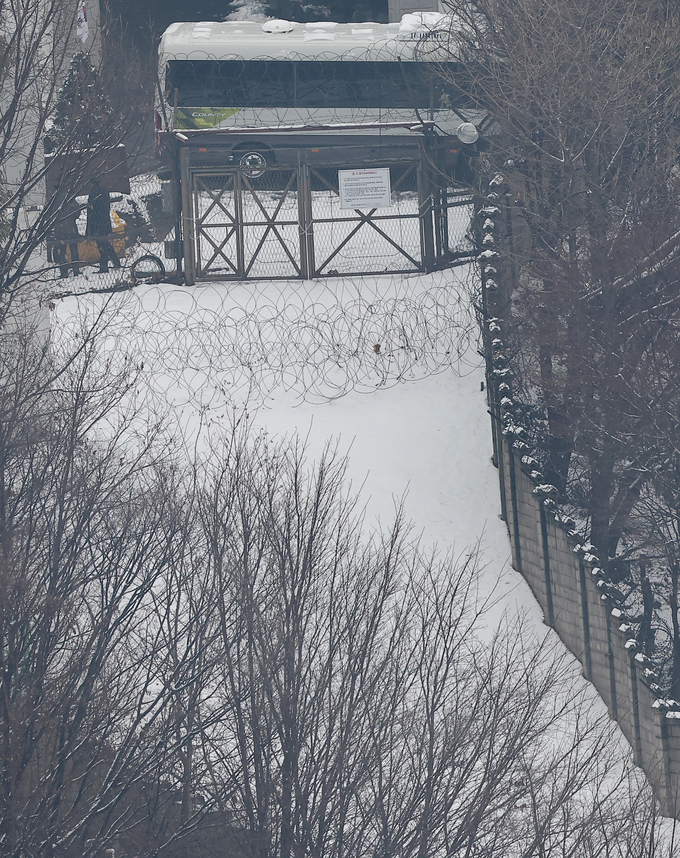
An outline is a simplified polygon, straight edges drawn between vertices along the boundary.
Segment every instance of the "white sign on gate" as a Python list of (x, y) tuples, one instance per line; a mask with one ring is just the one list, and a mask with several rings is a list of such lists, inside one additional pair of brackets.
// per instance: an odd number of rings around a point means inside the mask
[(376, 169), (338, 170), (340, 205), (340, 209), (370, 209), (387, 207), (391, 206), (391, 185), (389, 168), (380, 168)]

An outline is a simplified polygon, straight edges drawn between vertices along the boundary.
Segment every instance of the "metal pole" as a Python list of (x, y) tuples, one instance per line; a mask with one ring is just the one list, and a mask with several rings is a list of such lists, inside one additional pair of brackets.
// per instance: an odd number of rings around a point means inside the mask
[(237, 273), (240, 278), (245, 278), (245, 240), (244, 219), (243, 196), (244, 189), (243, 184), (243, 168), (238, 168), (233, 174), (234, 214), (235, 212), (236, 238), (236, 257)]
[(196, 277), (196, 266), (194, 250), (194, 241), (195, 243), (193, 208), (190, 167), (190, 150), (186, 147), (180, 145), (180, 175), (182, 206), (182, 215), (181, 219), (182, 227), (185, 271), (185, 281), (187, 285), (194, 285)]
[(303, 279), (309, 279), (313, 277), (315, 264), (312, 214), (311, 187), (309, 172), (309, 167), (306, 162), (305, 151), (299, 148), (298, 153), (298, 169), (297, 184), (300, 255), (301, 275)]
[(434, 270), (435, 264), (434, 238), (433, 227), (433, 207), (432, 186), (428, 159), (424, 141), (421, 141), (419, 149), (420, 157), (418, 172), (419, 217), (421, 246), (421, 255), (423, 268), (427, 272)]
[(183, 280), (182, 265), (183, 261), (182, 230), (182, 190), (179, 142), (171, 137), (170, 153), (172, 192), (172, 201), (175, 217), (174, 251), (177, 281), (181, 284)]

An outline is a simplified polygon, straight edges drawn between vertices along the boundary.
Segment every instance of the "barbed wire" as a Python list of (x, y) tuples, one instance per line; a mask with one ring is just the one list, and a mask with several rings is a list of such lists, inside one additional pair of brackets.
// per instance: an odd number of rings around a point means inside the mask
[(164, 284), (140, 286), (130, 291), (107, 296), (90, 294), (65, 298), (53, 303), (52, 337), (54, 348), (74, 341), (96, 322), (104, 332), (103, 354), (112, 368), (126, 362), (142, 368), (149, 386), (169, 403), (205, 411), (238, 401), (261, 405), (276, 389), (292, 393), (301, 402), (325, 402), (355, 391), (365, 393), (453, 369), (461, 374), (468, 371), (475, 361), (476, 324), (470, 310), (472, 292), (477, 286), (473, 266), (416, 276), (386, 276), (353, 280), (344, 278), (322, 281), (268, 281), (214, 284), (188, 288)]

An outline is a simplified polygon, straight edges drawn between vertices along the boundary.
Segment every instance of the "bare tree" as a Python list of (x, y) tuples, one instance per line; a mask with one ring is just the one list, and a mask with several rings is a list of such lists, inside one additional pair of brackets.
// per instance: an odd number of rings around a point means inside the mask
[(154, 452), (153, 431), (144, 438), (132, 434), (128, 397), (138, 369), (128, 361), (117, 371), (98, 354), (99, 339), (92, 330), (77, 350), (62, 357), (42, 349), (31, 332), (3, 330), (0, 342), (2, 385), (0, 400), (0, 743), (0, 848), (7, 857), (91, 855), (137, 821), (139, 786), (158, 778), (168, 754), (185, 742), (166, 729), (174, 701), (196, 652), (168, 650), (159, 628), (157, 605), (170, 602), (163, 594), (187, 550), (187, 530), (170, 461)]
[[(524, 381), (526, 397), (544, 411), (538, 430), (544, 451), (546, 478), (583, 510), (603, 565), (616, 554), (642, 483), (650, 478), (653, 447), (648, 441), (662, 412), (677, 405), (677, 384), (649, 385), (650, 375), (663, 379), (660, 362), (677, 353), (677, 262), (680, 237), (676, 168), (680, 107), (676, 62), (678, 47), (677, 10), (669, 4), (575, 1), (549, 3), (450, 0), (447, 4), (455, 16), (450, 46), (465, 67), (464, 83), (496, 120), (502, 132), (485, 156), (490, 173), (505, 177), (496, 201), (500, 219), (513, 212), (512, 225), (522, 224), (530, 239), (505, 275), (506, 299), (513, 299), (507, 322), (515, 332), (516, 370)], [(504, 241), (504, 253), (512, 255), (512, 243)]]
[(225, 710), (201, 735), (206, 775), (200, 788), (231, 825), (241, 827), (243, 851), (259, 858), (271, 856), (457, 856), (631, 856), (645, 853), (633, 832), (631, 801), (636, 803), (637, 820), (654, 815), (654, 800), (612, 743), (613, 728), (605, 715), (594, 715), (588, 693), (573, 691), (573, 665), (548, 640), (537, 642), (522, 624), (508, 624), (494, 634), (483, 629), (484, 601), (477, 592), (477, 552), (455, 560), (422, 553), (401, 520), (383, 538), (363, 539), (355, 501), (343, 494), (344, 463), (328, 450), (315, 470), (307, 471), (299, 446), (275, 444), (265, 437), (230, 444), (210, 466), (200, 505), (219, 626), (212, 705)]
[[(36, 280), (50, 267), (45, 252), (40, 249), (58, 220), (61, 209), (78, 195), (89, 193), (93, 172), (106, 173), (102, 152), (121, 143), (130, 127), (139, 123), (136, 106), (144, 86), (139, 66), (128, 61), (127, 71), (128, 85), (117, 92), (108, 92), (109, 102), (107, 113), (100, 111), (101, 87), (83, 86), (79, 92), (78, 114), (99, 116), (97, 124), (84, 139), (76, 124), (63, 123), (51, 144), (50, 158), (45, 159), (45, 138), (51, 127), (76, 41), (75, 6), (62, 0), (18, 1), (0, 0), (0, 224), (3, 251), (0, 255), (0, 293), (3, 317), (9, 302), (23, 286)], [(110, 51), (103, 63), (90, 54), (85, 64), (102, 71), (98, 76), (104, 87), (116, 64), (116, 51)], [(63, 170), (56, 170), (45, 188), (49, 164), (65, 159)]]
[(93, 330), (75, 354), (46, 353), (19, 332), (5, 333), (0, 411), (0, 625), (1, 850), (10, 857), (90, 855), (111, 842), (125, 854), (193, 855), (206, 825), (251, 857), (346, 855), (432, 858), (630, 856), (642, 855), (642, 820), (656, 837), (653, 801), (614, 745), (607, 718), (591, 714), (589, 693), (573, 691), (574, 668), (549, 639), (537, 642), (521, 624), (506, 624), (495, 633), (484, 629), (485, 599), (478, 594), (478, 551), (453, 559), (423, 552), (401, 519), (384, 536), (363, 537), (360, 510), (344, 488), (345, 461), (329, 449), (315, 468), (306, 467), (303, 449), (236, 429), (196, 468), (155, 452), (154, 439), (129, 409), (138, 370), (133, 362), (102, 360)]

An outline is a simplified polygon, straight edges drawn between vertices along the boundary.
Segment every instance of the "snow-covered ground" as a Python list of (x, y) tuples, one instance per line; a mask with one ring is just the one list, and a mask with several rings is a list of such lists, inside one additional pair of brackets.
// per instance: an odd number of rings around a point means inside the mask
[[(247, 414), (251, 427), (279, 438), (298, 435), (305, 440), (310, 464), (332, 439), (349, 458), (348, 477), (364, 504), (366, 525), (389, 526), (400, 503), (423, 547), (436, 545), (440, 554), (460, 556), (479, 550), (481, 562), (480, 594), (494, 596), (485, 620), (488, 635), (505, 619), (524, 618), (523, 632), (554, 639), (527, 584), (511, 567), (507, 527), (499, 518), (498, 474), (493, 465), (483, 368), (471, 306), (475, 289), (475, 270), (463, 267), (435, 274), (303, 282), (215, 283), (186, 288), (166, 284), (142, 285), (120, 294), (68, 296), (52, 303), (52, 339), (55, 347), (68, 343), (96, 317), (107, 325), (103, 358), (113, 367), (126, 360), (142, 369), (135, 395), (149, 400), (154, 411), (166, 410), (191, 450), (204, 448), (212, 432)], [(604, 704), (583, 678), (578, 662), (573, 658), (572, 689), (595, 716), (605, 712)], [(629, 759), (630, 749), (619, 733), (617, 758)]]
[(506, 527), (499, 517), (497, 473), (493, 466), (483, 371), (470, 304), (475, 275), (467, 266), (436, 274), (308, 282), (293, 281), (214, 284), (185, 288), (165, 284), (141, 286), (121, 294), (72, 296), (55, 302), (52, 323), (54, 341), (68, 339), (99, 312), (107, 319), (106, 358), (114, 363), (127, 356), (144, 367), (143, 376), (158, 408), (168, 407), (191, 447), (245, 410), (253, 427), (278, 437), (298, 434), (306, 440), (310, 463), (332, 438), (349, 457), (349, 476), (366, 506), (366, 523), (389, 525), (399, 502), (425, 545), (436, 544), (442, 553), (466, 554), (480, 544), (486, 592), (497, 583), (498, 603), (492, 615), (526, 613), (540, 636), (546, 633), (539, 607), (522, 578), (510, 567), (510, 550)]

